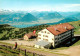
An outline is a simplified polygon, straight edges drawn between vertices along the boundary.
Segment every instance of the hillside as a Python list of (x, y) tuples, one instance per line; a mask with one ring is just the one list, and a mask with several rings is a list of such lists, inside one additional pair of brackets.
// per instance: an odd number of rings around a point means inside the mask
[(74, 21), (78, 21), (78, 19), (74, 17), (66, 17), (66, 18), (58, 22), (59, 23), (65, 23)]
[(30, 27), (24, 28), (16, 28), (6, 24), (2, 24), (4, 25), (0, 25), (0, 40), (12, 39), (17, 38), (22, 38), (25, 33), (33, 32), (35, 29), (37, 32), (43, 29), (44, 28), (48, 27), (48, 25), (42, 25)]
[(68, 22), (75, 27), (75, 31), (74, 34), (79, 35), (80, 35), (80, 20), (78, 21)]
[(80, 20), (80, 13), (76, 13), (78, 14), (70, 15), (72, 17), (78, 18), (76, 19)]
[(70, 22), (74, 21), (78, 21), (78, 19), (74, 17), (65, 17), (65, 18), (57, 22), (53, 23), (46, 23), (49, 25), (57, 24)]

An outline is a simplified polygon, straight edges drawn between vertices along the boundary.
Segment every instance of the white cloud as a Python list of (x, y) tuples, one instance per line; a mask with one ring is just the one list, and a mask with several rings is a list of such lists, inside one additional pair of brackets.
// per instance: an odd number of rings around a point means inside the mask
[(65, 4), (66, 7), (74, 7), (79, 6), (80, 8), (80, 4)]
[(55, 8), (52, 8), (52, 10), (57, 11), (67, 12), (68, 11), (80, 11), (80, 4), (63, 4), (61, 5), (57, 5), (53, 7)]

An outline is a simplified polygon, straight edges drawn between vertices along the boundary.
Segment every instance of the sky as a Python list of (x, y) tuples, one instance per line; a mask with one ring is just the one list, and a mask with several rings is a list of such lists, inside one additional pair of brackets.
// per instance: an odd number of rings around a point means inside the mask
[(7, 10), (12, 10), (19, 11), (17, 10), (28, 11), (60, 11), (64, 12), (71, 11), (80, 11), (80, 0), (0, 0), (0, 9)]

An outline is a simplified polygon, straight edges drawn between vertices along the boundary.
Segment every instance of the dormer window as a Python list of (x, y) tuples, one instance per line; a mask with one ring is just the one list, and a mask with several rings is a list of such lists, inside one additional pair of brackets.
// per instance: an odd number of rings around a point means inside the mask
[(55, 28), (55, 31), (57, 31), (57, 28)]
[(68, 30), (70, 30), (66, 27), (65, 25), (65, 29)]
[(60, 32), (56, 27), (55, 30), (56, 31)]

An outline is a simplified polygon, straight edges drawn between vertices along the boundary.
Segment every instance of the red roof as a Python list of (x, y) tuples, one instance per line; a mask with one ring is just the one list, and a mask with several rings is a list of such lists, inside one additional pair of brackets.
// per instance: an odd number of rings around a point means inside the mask
[(28, 38), (31, 38), (32, 36), (36, 36), (36, 33), (35, 35), (32, 31), (31, 33), (25, 34)]
[(57, 35), (58, 35), (65, 32), (69, 30), (74, 29), (74, 27), (68, 23), (64, 23), (56, 25), (48, 27), (47, 26), (47, 30), (51, 32), (52, 34)]

